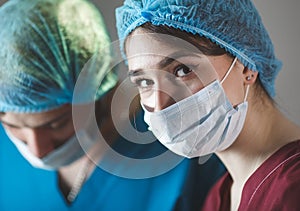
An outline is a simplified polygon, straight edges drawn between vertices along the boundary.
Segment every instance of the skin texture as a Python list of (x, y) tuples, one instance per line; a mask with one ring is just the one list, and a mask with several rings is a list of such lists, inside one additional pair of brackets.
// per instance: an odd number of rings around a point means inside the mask
[(4, 128), (14, 136), (25, 143), (33, 154), (41, 159), (43, 157), (53, 150), (57, 148), (67, 141), (74, 133), (74, 130), (72, 120), (72, 110), (71, 105), (65, 105), (50, 111), (38, 113), (16, 113), (8, 112), (4, 114), (0, 117), (3, 124)]
[[(168, 56), (174, 53), (183, 51), (182, 45), (177, 45), (178, 41), (168, 45), (169, 40), (157, 39), (142, 28), (137, 28), (126, 40), (125, 47), (129, 70), (129, 77), (139, 90), (141, 101), (149, 111), (158, 111), (166, 108), (176, 102), (200, 90), (204, 86), (217, 79), (221, 81), (232, 63), (233, 58), (227, 55), (217, 56), (207, 56), (203, 59), (203, 55), (199, 54), (195, 56), (193, 50), (187, 55), (178, 59), (174, 62), (162, 68), (159, 64)], [(287, 119), (278, 109), (267, 95), (261, 88), (257, 81), (258, 73), (250, 70), (237, 61), (232, 70), (222, 85), (228, 98), (234, 107), (244, 101), (247, 86), (250, 86), (249, 93), (246, 99), (248, 102), (248, 109), (245, 123), (241, 132), (238, 137), (232, 145), (224, 151), (216, 153), (225, 165), (233, 179), (233, 185), (231, 191), (231, 210), (237, 210), (240, 200), (243, 187), (250, 175), (271, 155), (280, 148), (290, 142), (297, 141), (300, 137), (299, 127)], [(202, 76), (203, 70), (210, 69), (214, 74), (210, 77)], [(139, 36), (138, 40), (134, 36)], [(183, 63), (186, 67), (182, 66)]]
[[(137, 29), (126, 42), (126, 52), (128, 57), (129, 73), (130, 79), (138, 88), (140, 92), (142, 102), (152, 110), (157, 111), (165, 108), (174, 103), (174, 98), (178, 101), (200, 90), (206, 85), (217, 79), (222, 80), (234, 59), (226, 54), (219, 56), (205, 56), (199, 51), (190, 53), (186, 51), (186, 55), (178, 57), (172, 62), (166, 66), (162, 67), (160, 65), (165, 58), (182, 53), (185, 49), (181, 45), (179, 48), (174, 45), (172, 46), (154, 38), (150, 35), (142, 36), (143, 30)], [(223, 86), (232, 104), (236, 105), (244, 101), (245, 94), (247, 85), (252, 85), (257, 77), (257, 73), (244, 68), (245, 67), (238, 61), (224, 82)], [(251, 75), (251, 80), (247, 82), (246, 77)], [(143, 42), (143, 46), (138, 44)], [(182, 94), (178, 98), (178, 93)], [(138, 38), (134, 38), (136, 34)], [(152, 53), (159, 52), (159, 54)]]

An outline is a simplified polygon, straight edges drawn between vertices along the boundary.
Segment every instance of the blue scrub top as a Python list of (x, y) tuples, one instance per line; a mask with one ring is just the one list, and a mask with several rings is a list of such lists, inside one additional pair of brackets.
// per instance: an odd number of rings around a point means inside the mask
[[(66, 203), (58, 187), (57, 172), (53, 171), (47, 171), (34, 168), (24, 159), (6, 135), (2, 127), (0, 127), (0, 211), (13, 211), (17, 210), (28, 211), (36, 210), (47, 211), (82, 210), (121, 211), (157, 211), (184, 210), (188, 211), (199, 210), (209, 188), (224, 172), (224, 168), (214, 156), (204, 165), (199, 165), (196, 159), (187, 160), (183, 159), (177, 166), (166, 173), (158, 176), (146, 179), (127, 179), (113, 175), (97, 167), (82, 188), (74, 202), (70, 206)], [(147, 157), (164, 152), (166, 149), (157, 141), (151, 144), (134, 144), (125, 140), (120, 138), (117, 143), (115, 148), (128, 156), (139, 157)], [(154, 167), (148, 166), (144, 166), (145, 170)]]

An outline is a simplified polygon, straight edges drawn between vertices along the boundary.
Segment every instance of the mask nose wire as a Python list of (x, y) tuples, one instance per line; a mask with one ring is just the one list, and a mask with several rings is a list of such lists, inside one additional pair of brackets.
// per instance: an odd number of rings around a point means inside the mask
[(232, 70), (237, 60), (237, 57), (235, 57), (232, 63), (227, 72), (223, 78), (220, 82), (222, 84), (226, 79)]

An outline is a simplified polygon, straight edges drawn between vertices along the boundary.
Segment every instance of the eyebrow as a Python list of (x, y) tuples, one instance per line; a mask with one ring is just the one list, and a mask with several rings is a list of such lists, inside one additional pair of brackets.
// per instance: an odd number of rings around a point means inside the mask
[[(201, 55), (194, 53), (189, 52), (191, 51), (180, 51), (173, 53), (167, 56), (158, 63), (158, 68), (161, 69), (162, 69), (168, 66), (179, 59), (180, 58), (193, 55), (195, 56), (195, 55), (199, 56)], [(144, 74), (144, 70), (142, 69), (137, 69), (135, 70), (129, 70), (128, 73), (128, 77), (130, 77), (142, 75)]]
[[(44, 123), (41, 125), (33, 127), (29, 127), (31, 128), (40, 128), (48, 126), (63, 119), (64, 118), (71, 112), (69, 111), (67, 111), (63, 113), (57, 117), (45, 123)], [(1, 119), (1, 115), (0, 117), (0, 122), (2, 122), (2, 123), (12, 127), (17, 127), (17, 128), (21, 126), (17, 126), (6, 122), (2, 120)], [(25, 125), (23, 126), (28, 127), (30, 126)]]

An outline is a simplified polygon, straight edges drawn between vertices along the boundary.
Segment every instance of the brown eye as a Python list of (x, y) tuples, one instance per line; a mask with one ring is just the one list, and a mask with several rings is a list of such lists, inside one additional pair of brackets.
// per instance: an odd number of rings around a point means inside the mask
[(174, 75), (177, 77), (184, 77), (188, 75), (188, 74), (192, 72), (192, 69), (191, 69), (184, 65), (180, 65), (179, 68), (178, 66), (174, 72)]
[(144, 78), (140, 79), (136, 79), (134, 82), (134, 83), (138, 88), (142, 89), (146, 89), (154, 84), (154, 83), (153, 81), (148, 79), (143, 79)]

